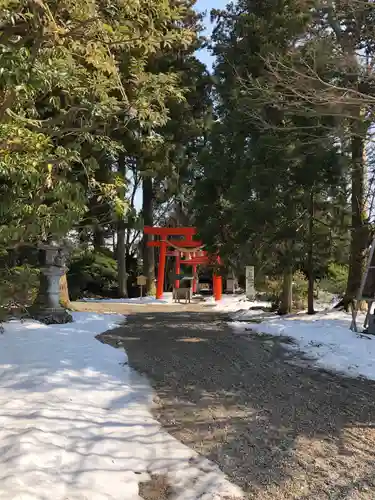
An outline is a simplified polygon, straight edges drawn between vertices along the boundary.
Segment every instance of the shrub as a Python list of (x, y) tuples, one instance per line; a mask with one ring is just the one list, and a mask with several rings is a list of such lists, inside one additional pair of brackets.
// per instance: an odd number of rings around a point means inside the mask
[(72, 300), (79, 298), (86, 295), (99, 295), (103, 296), (111, 294), (112, 289), (117, 286), (117, 263), (111, 256), (105, 253), (88, 250), (78, 252), (72, 256), (67, 277), (68, 281), (69, 293)]
[(293, 306), (295, 309), (300, 310), (305, 309), (307, 306), (308, 284), (308, 281), (304, 273), (300, 271), (296, 271), (293, 276), (293, 295), (292, 293)]
[[(305, 276), (301, 271), (296, 271), (293, 276), (293, 288), (292, 293), (293, 307), (298, 310), (304, 309), (307, 305), (308, 282)], [(266, 278), (258, 291), (265, 292), (261, 299), (264, 300), (271, 301), (273, 309), (278, 309), (280, 302), (280, 298), (282, 290), (283, 281), (283, 277), (274, 277), (272, 278)]]
[(328, 268), (328, 271), (326, 275), (320, 282), (320, 288), (325, 291), (333, 294), (342, 296), (345, 292), (347, 283), (348, 275), (348, 266), (335, 263), (331, 263)]
[(23, 266), (9, 267), (4, 267), (0, 272), (0, 300), (1, 316), (3, 317), (9, 312), (14, 309), (24, 309), (33, 303), (37, 294), (39, 286), (39, 270), (28, 265), (21, 265)]
[(282, 280), (280, 277), (276, 277), (268, 278), (270, 277), (265, 277), (263, 282), (257, 285), (257, 291), (261, 293), (262, 300), (269, 301), (272, 305), (272, 309), (276, 310), (279, 307), (280, 297), (282, 289)]

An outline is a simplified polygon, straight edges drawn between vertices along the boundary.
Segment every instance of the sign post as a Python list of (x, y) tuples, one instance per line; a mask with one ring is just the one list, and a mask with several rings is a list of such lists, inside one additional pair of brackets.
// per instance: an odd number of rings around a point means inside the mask
[(147, 279), (146, 276), (142, 275), (141, 275), (137, 277), (137, 284), (140, 288), (140, 296), (142, 299), (143, 295), (143, 288), (146, 284), (147, 283)]
[(254, 270), (254, 266), (246, 266), (246, 295), (247, 299), (252, 300), (256, 299), (255, 298), (255, 287)]

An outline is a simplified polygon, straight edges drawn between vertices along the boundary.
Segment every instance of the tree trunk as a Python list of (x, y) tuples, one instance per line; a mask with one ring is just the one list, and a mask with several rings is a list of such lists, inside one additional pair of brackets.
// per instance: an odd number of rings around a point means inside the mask
[(291, 313), (292, 309), (292, 297), (293, 275), (293, 267), (289, 264), (285, 267), (283, 279), (283, 284), (281, 296), (281, 300), (279, 308), (278, 314), (283, 315)]
[(118, 273), (118, 289), (120, 297), (128, 298), (127, 281), (126, 259), (125, 236), (125, 224), (121, 221), (118, 228), (117, 235), (117, 251)]
[[(147, 242), (153, 238), (148, 235), (143, 235), (143, 272), (147, 279), (146, 290), (147, 295), (154, 294), (155, 290), (154, 279), (155, 281), (155, 260), (154, 247), (147, 246)], [(153, 182), (151, 177), (144, 177), (142, 182), (143, 200), (142, 211), (143, 215), (144, 225), (149, 226), (153, 226)]]
[(116, 255), (117, 249), (117, 232), (114, 228), (113, 230), (112, 235), (112, 251), (114, 256)]
[(307, 269), (308, 275), (308, 314), (315, 314), (314, 305), (314, 273), (313, 250), (313, 240), (314, 218), (314, 192), (312, 188), (310, 195), (309, 210), (309, 221), (308, 244)]
[[(118, 270), (118, 292), (120, 297), (126, 298), (128, 297), (127, 282), (126, 255), (126, 248), (125, 239), (126, 225), (123, 217), (118, 220), (117, 229), (117, 251), (116, 251)], [(126, 175), (126, 169), (125, 156), (122, 152), (119, 157), (119, 172), (121, 176), (125, 179)], [(125, 189), (122, 189), (120, 195), (124, 200), (125, 196)]]
[(93, 244), (95, 251), (99, 251), (103, 249), (105, 246), (105, 241), (104, 234), (103, 230), (99, 227), (94, 228), (93, 240)]
[(61, 306), (65, 308), (65, 309), (69, 309), (71, 304), (70, 303), (69, 292), (68, 288), (67, 277), (65, 273), (62, 277), (61, 275), (59, 286), (60, 290), (59, 297)]
[(351, 173), (352, 189), (351, 205), (352, 211), (352, 226), (350, 247), (349, 270), (348, 280), (346, 292), (343, 301), (344, 308), (348, 310), (356, 296), (359, 289), (364, 268), (364, 262), (368, 241), (368, 228), (366, 222), (365, 197), (365, 174), (364, 147), (365, 141), (360, 129), (364, 125), (358, 120), (353, 120), (352, 127), (351, 149), (352, 157), (352, 169)]

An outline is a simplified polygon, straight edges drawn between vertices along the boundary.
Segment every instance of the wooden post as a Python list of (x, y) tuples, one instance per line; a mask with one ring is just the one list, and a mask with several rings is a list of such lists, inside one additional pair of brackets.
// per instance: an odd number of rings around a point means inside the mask
[(213, 279), (213, 289), (215, 301), (220, 301), (222, 298), (222, 277), (216, 274), (214, 274)]
[(164, 286), (165, 264), (166, 259), (167, 243), (163, 240), (160, 244), (159, 264), (157, 285), (156, 296), (157, 299), (161, 299), (163, 295)]
[[(193, 278), (192, 285), (192, 293), (196, 293), (197, 289), (197, 285), (196, 281), (195, 276), (197, 272), (197, 266), (195, 263), (192, 267)], [(194, 251), (192, 254), (192, 258), (194, 259), (197, 255)]]
[(197, 272), (197, 265), (193, 265), (192, 267), (193, 273), (193, 277), (194, 277), (192, 285), (192, 293), (196, 293), (197, 291), (197, 281), (195, 277)]
[[(215, 301), (220, 301), (222, 298), (222, 279), (221, 275), (217, 274), (214, 274), (213, 279), (213, 289)], [(220, 266), (221, 260), (219, 256), (217, 258), (217, 262)]]
[[(181, 269), (181, 258), (180, 253), (178, 250), (176, 254), (175, 267), (175, 272), (176, 276), (179, 275), (180, 275)], [(181, 280), (177, 279), (175, 281), (175, 287), (177, 290), (180, 286), (180, 281)]]

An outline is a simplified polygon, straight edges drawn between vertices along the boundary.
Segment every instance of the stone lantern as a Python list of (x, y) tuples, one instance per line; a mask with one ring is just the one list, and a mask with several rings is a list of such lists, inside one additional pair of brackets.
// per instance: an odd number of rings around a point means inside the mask
[(40, 253), (39, 257), (40, 265), (40, 284), (37, 297), (33, 305), (30, 309), (32, 317), (47, 324), (58, 324), (67, 323), (72, 321), (72, 317), (60, 303), (60, 278), (65, 274), (67, 269), (65, 264), (66, 262), (67, 252), (58, 242), (52, 241), (52, 242), (40, 244), (39, 249)]

